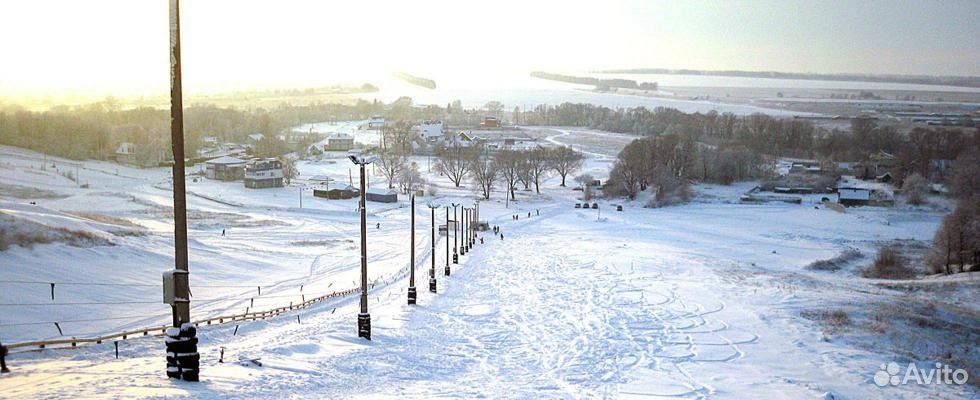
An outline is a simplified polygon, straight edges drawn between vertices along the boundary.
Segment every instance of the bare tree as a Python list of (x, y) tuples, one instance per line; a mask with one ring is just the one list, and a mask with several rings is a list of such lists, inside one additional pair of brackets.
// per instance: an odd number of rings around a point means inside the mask
[(928, 185), (924, 177), (916, 172), (906, 177), (902, 185), (903, 192), (905, 192), (909, 204), (918, 205), (925, 204), (926, 196), (929, 190)]
[(283, 180), (286, 185), (289, 185), (294, 178), (299, 175), (299, 172), (295, 165), (296, 161), (291, 157), (287, 156), (283, 156), (278, 158), (281, 163), (283, 172)]
[(499, 118), (504, 108), (504, 106), (501, 102), (497, 101), (489, 101), (484, 107), (488, 115), (497, 117)]
[(378, 152), (378, 159), (377, 164), (388, 184), (389, 189), (394, 188), (394, 184), (400, 172), (405, 168), (407, 157), (403, 152), (390, 149), (383, 149)]
[(534, 184), (536, 193), (540, 194), (540, 185), (542, 180), (545, 179), (552, 166), (552, 152), (539, 146), (527, 152), (525, 165), (527, 174), (530, 181)]
[(520, 179), (520, 175), (524, 156), (521, 152), (512, 150), (501, 150), (496, 153), (493, 160), (493, 164), (495, 164), (501, 178), (505, 184), (512, 200), (516, 200), (515, 191), (516, 187)]
[(498, 165), (488, 156), (479, 156), (471, 160), (469, 169), (470, 175), (480, 188), (485, 199), (489, 199), (492, 190), (499, 176)]
[(416, 163), (412, 163), (407, 167), (402, 169), (397, 176), (397, 181), (402, 192), (405, 193), (410, 193), (414, 191), (422, 189), (426, 183), (425, 179), (421, 176), (420, 172)]
[(576, 151), (569, 147), (563, 146), (549, 151), (550, 155), (550, 166), (561, 176), (562, 180), (560, 186), (565, 187), (565, 183), (566, 177), (581, 168), (584, 162), (584, 155)]
[(459, 187), (463, 178), (467, 175), (469, 169), (472, 165), (477, 153), (475, 148), (461, 146), (458, 141), (453, 140), (451, 145), (441, 147), (436, 150), (437, 162), (435, 167), (436, 171), (446, 175), (452, 181), (456, 187)]
[(594, 181), (594, 177), (589, 174), (582, 174), (575, 178), (575, 182), (579, 184), (582, 188), (583, 192), (583, 200), (587, 201), (591, 200), (593, 192), (593, 188), (592, 183)]

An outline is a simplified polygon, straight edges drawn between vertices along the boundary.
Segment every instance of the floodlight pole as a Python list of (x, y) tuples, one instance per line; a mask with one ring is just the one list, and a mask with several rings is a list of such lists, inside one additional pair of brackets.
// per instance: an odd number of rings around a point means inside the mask
[(469, 241), (466, 232), (467, 221), (468, 211), (466, 207), (462, 207), (460, 211), (460, 221), (461, 219), (460, 233), (462, 234), (460, 249), (460, 255), (462, 256), (466, 254)]
[(352, 161), (359, 165), (360, 169), (360, 206), (361, 252), (361, 283), (360, 312), (358, 315), (358, 336), (370, 340), (371, 338), (371, 319), (368, 310), (367, 289), (367, 263), (366, 240), (366, 198), (365, 167), (367, 163), (362, 160), (352, 156)]
[(437, 288), (437, 284), (435, 272), (436, 254), (435, 252), (436, 240), (435, 211), (438, 206), (434, 204), (430, 204), (429, 206), (431, 214), (431, 265), (429, 273), (430, 278), (429, 281), (429, 291), (436, 294)]
[[(458, 264), (459, 246), (458, 240), (459, 220), (457, 216), (457, 207), (461, 204), (453, 203), (452, 202), (453, 210), (453, 264)], [(447, 238), (448, 236), (448, 223), (447, 225)], [(448, 273), (448, 267), (447, 270)]]
[(449, 234), (450, 234), (449, 229), (449, 221), (450, 223), (449, 214), (449, 208), (447, 205), (446, 210), (446, 231), (447, 235), (446, 246), (446, 256), (445, 273), (446, 277), (450, 275), (450, 255), (449, 251), (450, 247)]
[(412, 305), (416, 304), (417, 294), (415, 284), (415, 196), (413, 192), (411, 195), (411, 239), (410, 262), (410, 284), (408, 290), (408, 304)]

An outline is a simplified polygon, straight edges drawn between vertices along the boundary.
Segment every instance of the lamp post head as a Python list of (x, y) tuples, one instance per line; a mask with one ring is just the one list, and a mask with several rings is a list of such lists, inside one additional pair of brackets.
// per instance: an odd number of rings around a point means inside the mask
[(366, 165), (372, 163), (378, 159), (377, 155), (363, 156), (360, 151), (353, 151), (353, 150), (348, 153), (348, 157), (351, 161), (353, 163), (357, 165)]

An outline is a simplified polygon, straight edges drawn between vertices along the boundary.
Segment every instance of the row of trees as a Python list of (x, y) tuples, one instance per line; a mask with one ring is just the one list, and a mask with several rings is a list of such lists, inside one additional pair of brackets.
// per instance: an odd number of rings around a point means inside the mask
[[(502, 150), (491, 153), (485, 146), (464, 146), (455, 142), (449, 145), (440, 147), (436, 150), (436, 160), (435, 169), (458, 188), (468, 178), (476, 184), (484, 198), (489, 199), (492, 191), (498, 184), (503, 183), (512, 200), (516, 198), (516, 191), (521, 185), (526, 190), (530, 190), (532, 185), (536, 193), (540, 193), (542, 183), (552, 172), (561, 178), (561, 186), (565, 186), (567, 178), (581, 167), (584, 161), (582, 154), (567, 147), (545, 148), (541, 146), (525, 150)], [(376, 165), (386, 180), (389, 188), (398, 187), (404, 191), (417, 189), (424, 183), (415, 164), (409, 162), (408, 153), (397, 147), (381, 147), (377, 153), (378, 157)]]
[(959, 129), (917, 127), (908, 132), (903, 132), (892, 126), (880, 126), (874, 118), (854, 118), (850, 130), (830, 129), (815, 126), (807, 120), (776, 118), (761, 114), (739, 116), (729, 113), (685, 113), (669, 108), (646, 109), (642, 107), (613, 109), (589, 104), (564, 103), (556, 106), (542, 105), (520, 113), (520, 118), (525, 125), (545, 125), (582, 126), (600, 130), (649, 136), (678, 135), (708, 146), (736, 153), (750, 153), (758, 156), (815, 158), (828, 161), (864, 161), (880, 150), (895, 155), (898, 164), (891, 174), (901, 183), (903, 178), (917, 172), (932, 181), (943, 181), (946, 176), (933, 176), (930, 166), (931, 160), (953, 160), (966, 147), (975, 147), (979, 144), (977, 137)]
[(533, 185), (536, 193), (540, 193), (541, 182), (552, 172), (561, 177), (561, 186), (565, 186), (567, 177), (581, 167), (584, 161), (584, 155), (568, 147), (545, 148), (541, 146), (526, 150), (499, 150), (490, 157), (485, 148), (473, 146), (463, 146), (455, 142), (436, 150), (437, 159), (436, 170), (447, 177), (458, 188), (465, 177), (472, 177), (482, 189), (484, 197), (489, 198), (490, 192), (498, 178), (505, 183), (512, 199), (515, 198), (515, 190), (520, 183), (528, 190)]
[(948, 274), (966, 271), (969, 265), (974, 271), (980, 263), (980, 151), (976, 148), (968, 148), (954, 161), (953, 172), (950, 182), (951, 194), (956, 201), (956, 209), (945, 217), (934, 238), (934, 246), (926, 258), (930, 272)]
[[(105, 101), (76, 107), (58, 106), (42, 112), (30, 111), (17, 106), (0, 104), (0, 143), (34, 150), (72, 159), (106, 159), (113, 155), (116, 145), (122, 142), (136, 143), (136, 148), (154, 152), (169, 152), (169, 110), (147, 107), (123, 109), (117, 100), (108, 97)], [(274, 108), (239, 109), (232, 107), (219, 107), (207, 104), (196, 104), (184, 108), (185, 148), (188, 154), (194, 154), (201, 147), (203, 136), (216, 136), (222, 141), (242, 143), (248, 134), (261, 133), (271, 138), (283, 131), (304, 123), (338, 120), (365, 119), (369, 116), (385, 112), (387, 106), (379, 102), (361, 101), (353, 105), (316, 103), (302, 106), (284, 105)]]

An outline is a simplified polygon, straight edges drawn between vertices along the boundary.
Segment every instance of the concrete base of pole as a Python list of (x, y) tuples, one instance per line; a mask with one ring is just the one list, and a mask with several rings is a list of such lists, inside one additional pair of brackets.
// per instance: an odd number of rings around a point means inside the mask
[(409, 305), (413, 305), (416, 304), (417, 294), (416, 287), (412, 286), (408, 288), (408, 297), (407, 301)]
[(196, 326), (189, 323), (185, 323), (178, 327), (167, 328), (166, 333), (165, 341), (167, 353), (167, 376), (171, 378), (175, 378), (187, 381), (195, 382), (199, 380), (200, 357), (197, 351), (198, 340), (196, 336)]
[(429, 283), (429, 291), (433, 293), (436, 293), (437, 291), (437, 282), (436, 278), (432, 277), (434, 278), (430, 278)]
[[(453, 264), (458, 264), (458, 254), (456, 254), (455, 251), (452, 258), (453, 260)], [(447, 269), (448, 271), (448, 267), (447, 265)]]
[(358, 336), (367, 340), (371, 340), (371, 318), (369, 313), (358, 313)]
[(445, 268), (445, 276), (450, 276), (451, 272), (450, 266), (447, 265)]
[(467, 249), (465, 245), (461, 247), (460, 251), (460, 255), (463, 256), (466, 254)]

